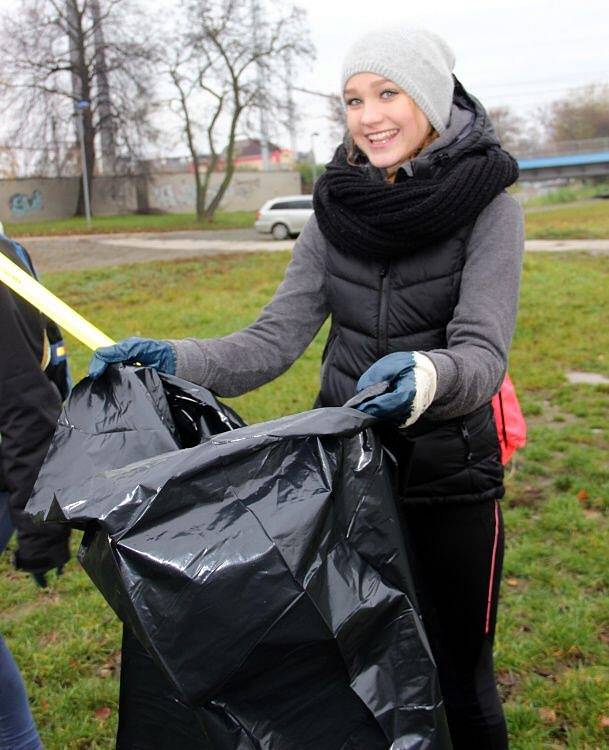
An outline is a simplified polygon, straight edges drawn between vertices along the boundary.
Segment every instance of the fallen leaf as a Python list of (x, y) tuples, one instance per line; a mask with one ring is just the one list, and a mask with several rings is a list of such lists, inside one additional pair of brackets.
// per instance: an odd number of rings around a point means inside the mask
[(53, 630), (47, 633), (46, 633), (41, 636), (40, 641), (41, 645), (50, 644), (56, 643), (59, 638), (57, 631)]
[(516, 674), (512, 672), (508, 671), (498, 671), (497, 674), (497, 681), (500, 685), (508, 687), (513, 687), (518, 682), (518, 678)]
[(97, 670), (97, 675), (102, 678), (107, 678), (114, 675), (118, 676), (120, 670), (121, 652), (117, 651), (111, 654), (109, 659), (102, 663)]
[(571, 645), (567, 651), (567, 655), (572, 659), (579, 661), (585, 661), (585, 656), (582, 650), (576, 645)]
[(590, 509), (586, 509), (583, 511), (583, 515), (587, 518), (592, 519), (596, 519), (600, 518), (602, 514), (598, 511)]
[(111, 715), (112, 712), (110, 707), (104, 706), (95, 710), (94, 714), (96, 719), (103, 721), (107, 720)]
[(582, 488), (578, 491), (576, 496), (578, 501), (582, 503), (588, 500), (589, 496), (586, 490)]
[(557, 716), (555, 710), (545, 707), (541, 707), (538, 712), (539, 716), (543, 722), (551, 724), (557, 722)]

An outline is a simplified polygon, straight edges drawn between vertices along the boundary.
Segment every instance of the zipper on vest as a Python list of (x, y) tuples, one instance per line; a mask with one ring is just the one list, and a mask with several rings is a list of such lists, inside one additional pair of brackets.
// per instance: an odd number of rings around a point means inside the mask
[(383, 356), (387, 354), (388, 346), (388, 333), (387, 329), (388, 323), (389, 293), (389, 271), (390, 261), (384, 261), (379, 270), (380, 278), (379, 310), (378, 315), (378, 337), (377, 344), (379, 357)]
[(466, 462), (471, 462), (473, 455), (471, 447), (471, 443), (470, 434), (467, 426), (465, 421), (461, 421), (461, 424), (460, 424), (462, 436), (466, 445), (467, 451)]

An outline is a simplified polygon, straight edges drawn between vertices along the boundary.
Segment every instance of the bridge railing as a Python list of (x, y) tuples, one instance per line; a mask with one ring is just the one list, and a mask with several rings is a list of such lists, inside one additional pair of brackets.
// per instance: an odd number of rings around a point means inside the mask
[(518, 159), (525, 159), (539, 157), (544, 157), (577, 154), (605, 152), (609, 151), (609, 137), (600, 138), (564, 141), (548, 144), (539, 148), (523, 151), (514, 152), (513, 155)]

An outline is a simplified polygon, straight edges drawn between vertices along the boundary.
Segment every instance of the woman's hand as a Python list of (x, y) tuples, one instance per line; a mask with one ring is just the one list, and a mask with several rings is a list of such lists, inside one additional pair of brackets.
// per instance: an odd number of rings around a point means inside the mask
[(93, 379), (98, 379), (110, 363), (138, 363), (144, 366), (153, 367), (159, 371), (173, 375), (176, 369), (175, 353), (171, 345), (166, 341), (133, 337), (129, 337), (112, 346), (97, 348), (89, 364), (89, 376)]
[(436, 390), (437, 376), (435, 368), (430, 358), (419, 352), (396, 352), (383, 357), (372, 365), (360, 378), (356, 387), (358, 393), (367, 387), (383, 381), (389, 381), (392, 386), (390, 390), (362, 404), (356, 408), (379, 418), (394, 422), (400, 427), (406, 427), (414, 423), (429, 406), (433, 400)]

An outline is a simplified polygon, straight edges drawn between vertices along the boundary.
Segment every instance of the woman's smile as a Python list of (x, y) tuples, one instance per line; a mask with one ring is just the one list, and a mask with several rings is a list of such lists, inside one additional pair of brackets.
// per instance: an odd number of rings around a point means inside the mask
[(394, 129), (386, 130), (369, 134), (366, 136), (370, 142), (372, 148), (376, 149), (380, 149), (394, 142), (400, 130), (395, 128)]

